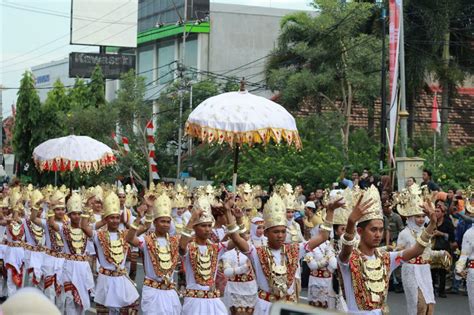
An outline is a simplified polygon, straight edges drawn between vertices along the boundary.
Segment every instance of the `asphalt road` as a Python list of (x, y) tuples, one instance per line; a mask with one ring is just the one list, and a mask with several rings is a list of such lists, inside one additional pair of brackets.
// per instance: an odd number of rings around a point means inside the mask
[[(436, 298), (435, 315), (444, 315), (448, 314), (457, 315), (469, 315), (468, 297), (460, 295), (452, 295), (448, 294), (448, 297), (443, 299), (439, 298)], [(407, 311), (404, 293), (397, 293), (389, 292), (388, 302), (390, 310), (390, 315), (406, 315)], [(144, 276), (143, 267), (140, 263), (137, 269), (137, 287), (140, 293)], [(301, 303), (306, 303), (305, 298), (307, 292), (303, 291), (302, 296)], [(95, 314), (95, 310), (94, 308), (86, 313), (87, 315)], [(206, 313), (201, 315), (207, 315)], [(198, 315), (202, 314), (194, 314)]]

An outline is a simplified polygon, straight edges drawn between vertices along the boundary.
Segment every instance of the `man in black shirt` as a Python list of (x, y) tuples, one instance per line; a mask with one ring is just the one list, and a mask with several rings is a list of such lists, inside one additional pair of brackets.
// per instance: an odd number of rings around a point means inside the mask
[(432, 173), (430, 170), (426, 169), (424, 169), (422, 175), (423, 182), (421, 183), (421, 187), (422, 186), (426, 185), (431, 192), (434, 191), (440, 191), (440, 189), (438, 185), (432, 181)]

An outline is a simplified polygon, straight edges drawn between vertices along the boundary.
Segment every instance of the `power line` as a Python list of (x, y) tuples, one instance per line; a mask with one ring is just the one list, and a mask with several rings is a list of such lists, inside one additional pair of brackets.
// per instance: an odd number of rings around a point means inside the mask
[[(67, 45), (62, 45), (37, 56), (30, 58), (4, 66), (8, 67), (23, 63), (37, 58), (48, 54), (60, 48), (69, 46), (69, 44), (65, 44)], [(22, 55), (25, 56), (35, 51), (52, 43), (67, 37), (70, 33), (64, 35), (37, 48), (32, 50)], [(118, 10), (129, 3), (125, 3), (120, 6), (109, 12), (96, 20), (99, 21), (103, 18), (109, 15)], [(129, 14), (115, 21), (114, 23), (119, 21), (124, 18), (132, 15), (138, 11), (138, 7), (137, 10), (133, 11)], [(124, 30), (121, 30), (121, 31), (101, 40), (106, 40), (117, 35)], [(2, 71), (1, 73), (6, 73), (15, 72), (23, 69), (17, 69), (15, 70)], [(77, 30), (81, 30), (89, 26), (94, 22), (92, 22), (77, 29)], [(15, 56), (17, 57), (11, 58), (7, 61), (10, 61), (21, 57), (23, 56)], [(91, 32), (90, 34), (84, 36), (78, 39), (80, 40), (92, 34)], [(135, 24), (133, 24), (125, 30), (127, 30), (135, 26)], [(106, 28), (108, 26), (104, 26), (102, 29)], [(153, 2), (150, 2), (146, 5), (148, 5)], [(84, 49), (89, 49), (88, 47)], [(93, 31), (96, 32), (98, 31)]]

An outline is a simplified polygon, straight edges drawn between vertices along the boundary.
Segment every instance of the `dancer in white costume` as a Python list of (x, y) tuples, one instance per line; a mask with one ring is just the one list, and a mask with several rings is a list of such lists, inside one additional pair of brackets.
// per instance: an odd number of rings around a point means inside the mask
[[(433, 314), (434, 310), (435, 300), (432, 280), (430, 266), (430, 262), (433, 255), (444, 255), (445, 251), (432, 251), (430, 245), (424, 249), (422, 254), (402, 264), (401, 272), (403, 281), (403, 287), (407, 304), (407, 313), (410, 315), (428, 315)], [(422, 203), (422, 195), (419, 187), (416, 183), (408, 188), (403, 190), (395, 196), (395, 201), (399, 214), (407, 218), (407, 226), (400, 232), (397, 242), (397, 250), (402, 250), (410, 247), (416, 244), (416, 239), (421, 235), (425, 221), (425, 215), (421, 207)]]
[[(138, 215), (127, 234), (127, 240), (130, 244), (139, 248), (144, 254), (144, 264), (145, 278), (142, 292), (141, 307), (144, 315), (180, 315), (182, 307), (176, 290), (176, 286), (173, 280), (173, 274), (179, 259), (178, 241), (179, 237), (169, 235), (171, 220), (171, 200), (167, 195), (163, 194), (154, 201), (148, 205), (142, 205), (137, 209)], [(154, 227), (154, 232), (150, 232), (145, 236), (136, 237), (139, 228), (141, 220), (145, 211), (147, 211), (147, 220), (153, 221)]]
[(12, 213), (10, 217), (3, 217), (0, 219), (5, 219), (3, 224), (6, 224), (6, 243), (7, 247), (5, 251), (4, 261), (5, 267), (7, 270), (7, 290), (8, 296), (12, 296), (18, 289), (22, 287), (23, 276), (24, 268), (23, 264), (24, 254), (24, 247), (25, 235), (23, 226), (20, 219), (20, 211), (23, 211), (23, 208), (20, 191), (16, 189), (12, 189), (9, 199), (9, 208)]
[[(467, 279), (467, 291), (468, 293), (470, 310), (471, 314), (474, 314), (474, 224), (465, 233), (463, 237), (461, 256), (456, 264), (455, 270), (458, 275)], [(474, 218), (474, 209), (473, 200), (471, 200), (472, 196), (469, 196), (470, 198), (466, 200), (466, 213), (471, 219)]]
[(92, 237), (97, 250), (97, 255), (100, 266), (96, 285), (95, 298), (97, 314), (121, 314), (119, 313), (137, 314), (139, 306), (138, 300), (139, 296), (134, 284), (128, 277), (127, 271), (125, 267), (127, 250), (129, 246), (125, 240), (125, 233), (119, 232), (120, 216), (120, 203), (119, 199), (115, 193), (111, 192), (104, 200), (104, 212), (103, 219), (107, 224), (107, 230), (94, 231), (88, 222), (89, 214), (82, 214), (81, 227), (88, 237)]
[(47, 203), (49, 209), (47, 213), (48, 219), (40, 219), (37, 214), (39, 210), (39, 204), (36, 204), (31, 208), (30, 221), (39, 226), (44, 230), (45, 240), (45, 250), (42, 268), (43, 278), (43, 291), (48, 298), (55, 303), (60, 310), (64, 311), (64, 300), (65, 298), (63, 290), (62, 276), (64, 261), (63, 251), (64, 243), (59, 233), (50, 228), (50, 221), (53, 221), (60, 226), (65, 223), (67, 223), (67, 219), (65, 215), (65, 194), (59, 190), (55, 190)]
[(268, 239), (268, 245), (256, 248), (240, 236), (234, 228), (235, 224), (235, 219), (234, 215), (237, 215), (239, 225), (243, 215), (241, 210), (234, 207), (234, 196), (228, 196), (225, 206), (227, 219), (229, 223), (228, 228), (230, 236), (238, 249), (247, 254), (254, 268), (256, 275), (258, 287), (258, 297), (254, 314), (259, 315), (263, 315), (269, 313), (272, 302), (281, 301), (296, 301), (295, 292), (295, 277), (298, 266), (298, 262), (307, 252), (312, 250), (327, 240), (332, 229), (332, 219), (334, 209), (341, 206), (341, 199), (327, 205), (327, 212), (326, 221), (322, 224), (321, 233), (308, 241), (299, 243), (289, 244), (285, 244), (287, 226), (286, 207), (282, 199), (278, 194), (274, 193), (266, 203), (264, 209), (265, 233)]
[(227, 310), (224, 304), (220, 298), (221, 294), (215, 287), (218, 261), (225, 252), (228, 245), (227, 243), (212, 243), (210, 240), (214, 219), (212, 215), (209, 200), (206, 196), (202, 196), (195, 203), (191, 218), (187, 225), (181, 233), (181, 237), (179, 245), (179, 250), (184, 259), (186, 274), (186, 289), (182, 314), (185, 315), (202, 314), (215, 315), (227, 314)]
[(94, 289), (94, 281), (92, 272), (89, 262), (89, 257), (86, 250), (88, 237), (80, 227), (81, 216), (82, 212), (82, 199), (79, 194), (73, 193), (70, 197), (67, 203), (67, 214), (70, 218), (70, 222), (60, 225), (50, 218), (49, 223), (50, 229), (60, 233), (64, 243), (64, 255), (65, 261), (62, 281), (64, 286), (65, 296), (65, 315), (83, 315), (90, 307), (90, 302), (89, 293)]
[(257, 286), (253, 269), (251, 263), (246, 255), (242, 253), (236, 248), (225, 253), (222, 258), (224, 269), (224, 274), (228, 279), (226, 287), (225, 286), (224, 300), (232, 315), (238, 315), (253, 314), (257, 298)]

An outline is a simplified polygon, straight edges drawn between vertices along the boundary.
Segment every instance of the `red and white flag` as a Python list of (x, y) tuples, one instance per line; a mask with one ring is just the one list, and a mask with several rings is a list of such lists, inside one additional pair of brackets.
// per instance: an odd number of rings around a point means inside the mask
[(146, 131), (148, 144), (148, 150), (149, 154), (148, 156), (150, 168), (150, 170), (152, 178), (156, 180), (160, 178), (158, 174), (158, 169), (156, 161), (154, 159), (156, 155), (155, 154), (155, 150), (154, 141), (155, 143), (153, 128), (154, 130), (153, 121), (151, 120), (147, 123), (146, 127)]
[(433, 104), (431, 118), (431, 128), (436, 132), (439, 134), (441, 131), (441, 121), (440, 114), (438, 106), (437, 98), (437, 94), (435, 93), (433, 101)]
[(122, 137), (122, 141), (124, 148), (125, 154), (126, 154), (130, 152), (129, 141), (127, 137), (123, 136)]

